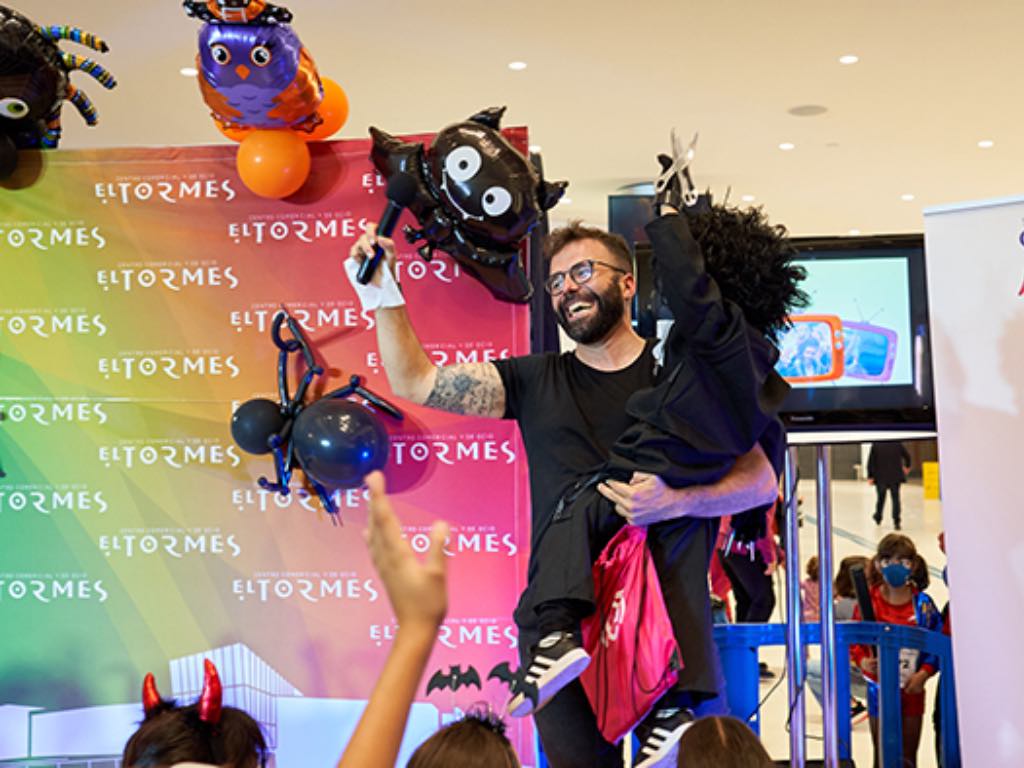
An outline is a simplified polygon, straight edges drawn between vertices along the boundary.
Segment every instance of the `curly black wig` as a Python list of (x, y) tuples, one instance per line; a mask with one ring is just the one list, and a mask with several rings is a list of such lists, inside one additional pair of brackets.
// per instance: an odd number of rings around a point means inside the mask
[(788, 240), (785, 227), (771, 225), (760, 208), (742, 209), (713, 204), (709, 210), (689, 218), (690, 230), (703, 251), (707, 272), (714, 278), (724, 298), (735, 302), (742, 310), (749, 323), (773, 340), (790, 325), (788, 318), (792, 310), (807, 306), (809, 297), (797, 286), (806, 276), (805, 269), (792, 262), (797, 253)]

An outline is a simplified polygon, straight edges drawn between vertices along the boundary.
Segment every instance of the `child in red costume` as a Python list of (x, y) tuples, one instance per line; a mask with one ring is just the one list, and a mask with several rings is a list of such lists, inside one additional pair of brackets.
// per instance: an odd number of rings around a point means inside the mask
[[(884, 537), (870, 563), (868, 574), (871, 600), (877, 621), (940, 630), (941, 618), (931, 598), (914, 584), (910, 577), (919, 557), (911, 538), (894, 533)], [(900, 651), (901, 708), (903, 737), (903, 765), (914, 768), (920, 739), (925, 703), (924, 684), (938, 670), (938, 659), (933, 655), (905, 648)], [(870, 646), (855, 645), (850, 647), (851, 659), (859, 666), (868, 682), (868, 709), (874, 749), (874, 766), (879, 766), (878, 719), (879, 706), (878, 675), (878, 660)], [(860, 606), (854, 608), (854, 620), (861, 620)]]

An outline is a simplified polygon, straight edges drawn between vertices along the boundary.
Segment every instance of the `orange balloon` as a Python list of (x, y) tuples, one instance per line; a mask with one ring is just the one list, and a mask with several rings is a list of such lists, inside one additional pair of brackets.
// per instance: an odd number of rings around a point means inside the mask
[(291, 195), (301, 187), (309, 175), (311, 158), (304, 141), (290, 130), (255, 130), (243, 139), (239, 147), (236, 163), (240, 177), (249, 190), (262, 197), (278, 199)]
[(347, 120), (349, 112), (349, 105), (346, 93), (336, 82), (329, 78), (321, 77), (324, 93), (323, 100), (316, 109), (323, 121), (316, 129), (309, 133), (299, 131), (298, 135), (306, 141), (315, 141), (327, 139), (341, 129)]

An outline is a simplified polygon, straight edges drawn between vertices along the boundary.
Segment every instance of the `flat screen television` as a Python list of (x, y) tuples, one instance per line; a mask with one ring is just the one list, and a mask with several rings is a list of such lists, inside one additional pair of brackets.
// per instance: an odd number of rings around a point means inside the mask
[[(792, 239), (808, 277), (802, 286), (810, 298), (810, 304), (793, 317), (793, 327), (779, 338), (780, 356), (778, 370), (793, 386), (781, 412), (790, 432), (835, 431), (934, 431), (935, 421), (923, 237), (916, 235), (859, 237), (801, 238)], [(642, 335), (654, 335), (658, 309), (652, 305), (653, 279), (650, 268), (650, 248), (640, 222), (652, 213), (647, 199), (618, 196), (609, 200), (610, 227), (633, 244), (638, 290), (634, 305), (634, 324)]]
[(810, 305), (792, 316), (793, 326), (778, 339), (780, 358), (777, 368), (793, 387), (782, 409), (789, 430), (935, 430), (935, 420), (924, 245), (920, 235), (792, 239), (807, 275), (802, 287), (810, 297)]

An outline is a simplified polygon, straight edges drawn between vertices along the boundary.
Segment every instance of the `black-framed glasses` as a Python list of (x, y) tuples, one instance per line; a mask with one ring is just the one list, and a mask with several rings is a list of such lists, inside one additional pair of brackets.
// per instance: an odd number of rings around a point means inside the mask
[(552, 273), (544, 283), (546, 291), (552, 296), (557, 296), (564, 292), (566, 275), (570, 276), (577, 285), (582, 285), (592, 280), (595, 266), (599, 265), (627, 275), (628, 271), (615, 266), (598, 260), (587, 259), (574, 264), (566, 271)]

